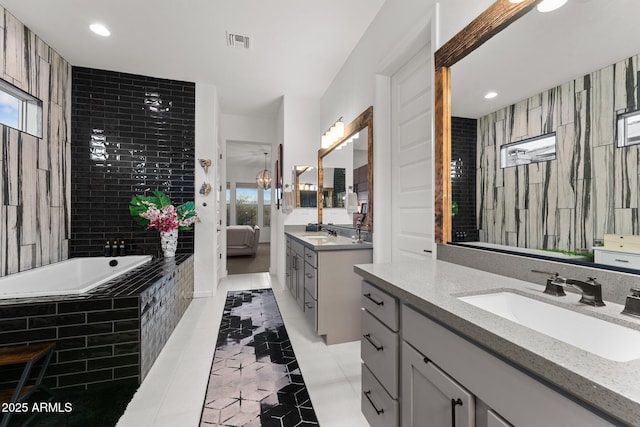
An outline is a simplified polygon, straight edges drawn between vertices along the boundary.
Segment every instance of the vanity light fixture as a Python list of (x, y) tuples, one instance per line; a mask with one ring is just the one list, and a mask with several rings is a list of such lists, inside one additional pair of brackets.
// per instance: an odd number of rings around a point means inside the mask
[(537, 10), (544, 13), (553, 11), (561, 7), (565, 4), (566, 4), (568, 0), (543, 0), (542, 2), (537, 5)]
[(270, 188), (271, 182), (272, 180), (270, 171), (267, 168), (267, 152), (264, 153), (265, 158), (264, 169), (258, 172), (256, 178), (256, 182), (259, 188), (266, 189)]
[(97, 23), (95, 23), (90, 25), (90, 29), (95, 33), (101, 36), (106, 37), (111, 35), (110, 31), (103, 24)]
[(497, 97), (498, 94), (495, 92), (491, 91), (491, 92), (486, 93), (484, 97), (486, 99), (492, 99), (496, 97)]
[(323, 135), (321, 139), (321, 148), (327, 148), (337, 141), (341, 139), (344, 135), (344, 122), (342, 121), (342, 117), (340, 117)]

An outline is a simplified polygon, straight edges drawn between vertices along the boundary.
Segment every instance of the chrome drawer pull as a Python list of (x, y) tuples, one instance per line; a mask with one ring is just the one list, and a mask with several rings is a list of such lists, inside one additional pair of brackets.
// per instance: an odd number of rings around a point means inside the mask
[(376, 304), (376, 305), (381, 306), (384, 304), (384, 301), (378, 301), (373, 298), (372, 299), (371, 293), (367, 293), (363, 295), (363, 296), (367, 298)]
[(629, 262), (628, 260), (620, 259), (615, 259), (615, 261), (624, 263), (628, 263)]
[(384, 413), (384, 409), (378, 409), (372, 400), (370, 396), (371, 394), (371, 390), (364, 392), (365, 397), (366, 397), (378, 415), (382, 414)]
[(377, 351), (382, 351), (384, 347), (382, 346), (377, 346), (371, 339), (371, 334), (364, 334), (363, 336), (376, 350)]

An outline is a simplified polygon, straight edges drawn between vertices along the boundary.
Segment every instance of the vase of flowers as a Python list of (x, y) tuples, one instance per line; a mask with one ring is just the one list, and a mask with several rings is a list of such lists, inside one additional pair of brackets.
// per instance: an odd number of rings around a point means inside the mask
[(190, 230), (192, 226), (198, 219), (197, 213), (195, 209), (194, 201), (190, 201), (176, 207), (172, 205), (169, 197), (160, 191), (155, 191), (152, 196), (137, 196), (133, 197), (130, 203), (130, 213), (136, 222), (150, 229), (157, 229), (160, 233), (162, 250), (165, 257), (174, 257), (177, 248), (178, 230)]

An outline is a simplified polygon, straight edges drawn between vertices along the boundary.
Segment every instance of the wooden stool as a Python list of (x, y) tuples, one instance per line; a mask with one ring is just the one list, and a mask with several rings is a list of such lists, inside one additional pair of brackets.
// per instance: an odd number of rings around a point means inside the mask
[[(53, 399), (53, 394), (50, 389), (42, 383), (46, 370), (49, 364), (55, 348), (55, 343), (39, 343), (41, 344), (15, 346), (0, 348), (0, 366), (20, 364), (25, 364), (24, 368), (17, 385), (14, 389), (0, 390), (0, 403), (13, 403), (24, 402), (36, 391), (41, 390), (47, 393), (51, 396), (48, 400)], [(26, 385), (33, 367), (39, 360), (44, 360), (33, 385)], [(8, 412), (4, 414), (0, 423), (0, 427), (6, 427), (12, 414)]]

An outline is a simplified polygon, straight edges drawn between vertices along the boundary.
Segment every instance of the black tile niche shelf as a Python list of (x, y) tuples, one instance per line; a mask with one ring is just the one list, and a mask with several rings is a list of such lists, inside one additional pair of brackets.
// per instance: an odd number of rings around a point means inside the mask
[[(173, 259), (156, 259), (96, 288), (89, 293), (80, 295), (54, 296), (0, 300), (0, 347), (4, 346), (52, 341), (58, 344), (44, 382), (50, 388), (90, 388), (118, 382), (129, 383), (134, 380), (140, 383), (148, 371), (193, 297), (193, 254), (179, 254)], [(0, 370), (0, 389), (13, 385), (21, 373), (12, 368)]]

